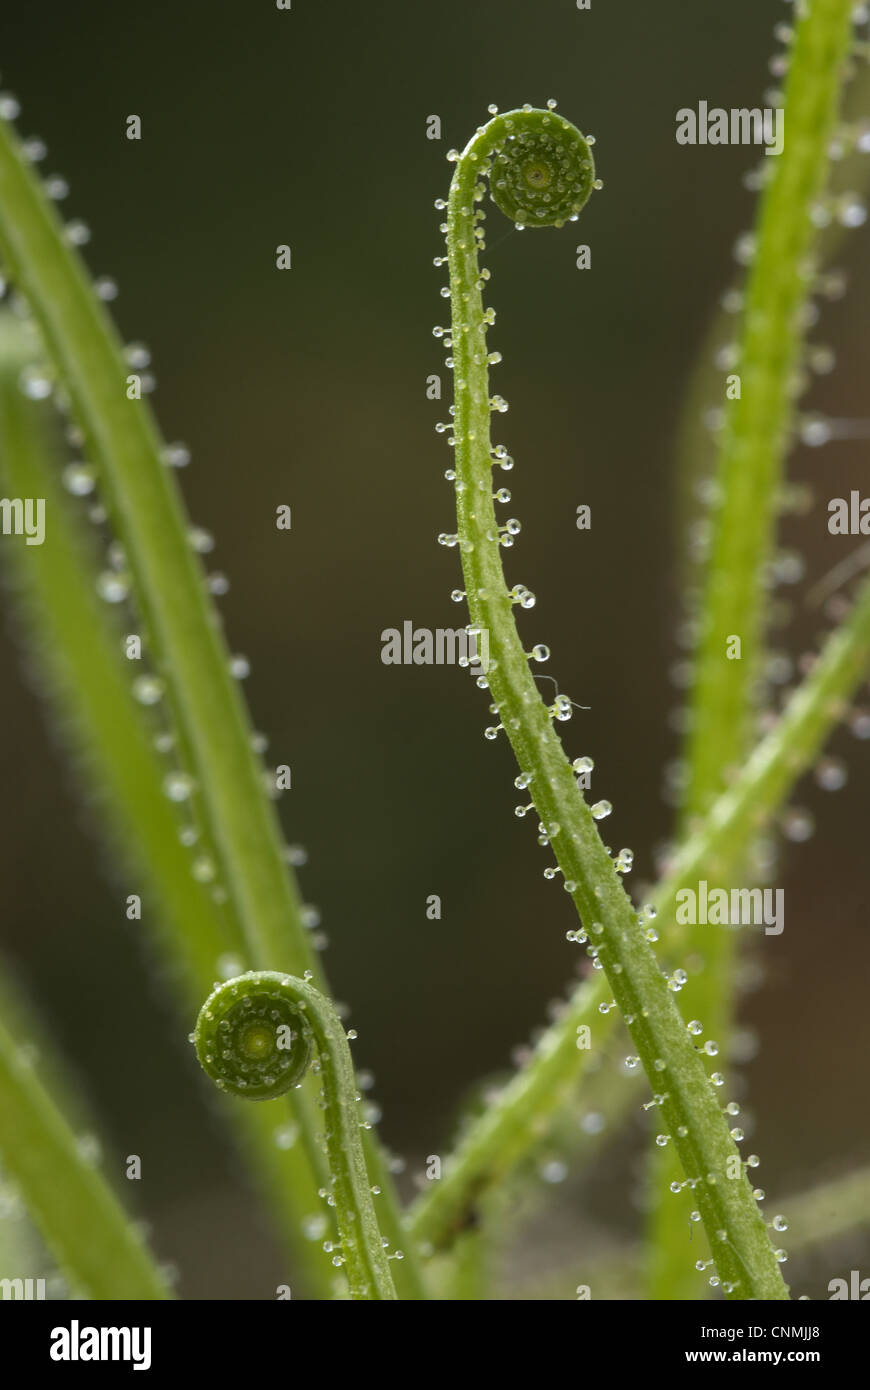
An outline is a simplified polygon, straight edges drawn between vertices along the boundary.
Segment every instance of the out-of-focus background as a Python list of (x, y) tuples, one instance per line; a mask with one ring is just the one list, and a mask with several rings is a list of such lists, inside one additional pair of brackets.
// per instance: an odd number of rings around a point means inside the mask
[[(577, 970), (569, 899), (545, 879), (533, 822), (517, 820), (509, 750), (483, 739), (487, 700), (459, 668), (382, 665), (383, 628), (460, 626), (458, 553), (437, 547), (436, 533), (453, 530), (448, 448), (433, 426), (448, 416), (449, 376), (431, 327), (448, 320), (435, 199), (447, 193), (449, 147), (463, 145), (487, 109), (555, 99), (566, 116), (594, 135), (603, 190), (565, 230), (518, 233), (490, 206), (487, 258), (497, 322), (490, 345), (504, 354), (493, 384), (511, 403), (496, 432), (517, 460), (507, 482), (524, 532), (506, 558), (508, 576), (537, 593), (537, 607), (519, 619), (527, 643), (547, 642), (560, 687), (585, 706), (564, 729), (568, 751), (595, 757), (594, 792), (614, 802), (608, 842), (636, 851), (634, 880), (648, 880), (672, 816), (660, 788), (677, 743), (669, 724), (684, 537), (676, 521), (675, 453), (682, 400), (755, 203), (741, 183), (758, 150), (677, 146), (674, 113), (687, 104), (763, 105), (781, 0), (738, 7), (674, 0), (576, 9), (572, 0), (349, 4), (151, 3), (9, 4), (0, 19), (2, 82), (22, 99), (21, 133), (46, 139), (48, 163), (72, 185), (64, 210), (90, 224), (89, 266), (119, 280), (116, 316), (127, 338), (149, 344), (159, 385), (154, 402), (167, 438), (187, 441), (194, 459), (181, 478), (192, 517), (218, 538), (212, 561), (233, 583), (221, 604), (233, 646), (252, 660), (248, 695), (274, 761), (292, 765), (293, 788), (282, 804), (287, 834), (311, 853), (300, 880), (330, 939), (325, 962), (338, 996), (351, 1003), (357, 1061), (374, 1072), (386, 1140), (408, 1159), (407, 1186), (428, 1153), (442, 1153), (459, 1105), (480, 1079), (505, 1067)], [(187, 1297), (270, 1297), (286, 1273), (263, 1216), (207, 1104), (181, 1023), (124, 915), (125, 884), (98, 843), (5, 632), (0, 700), (0, 871), (3, 948), (103, 1120), (112, 1162), (141, 1153), (145, 1176), (133, 1195)], [(786, 889), (786, 932), (764, 942), (765, 981), (742, 1008), (761, 1045), (747, 1072), (764, 1185), (772, 1199), (870, 1158), (867, 1103), (867, 745), (839, 732), (835, 751), (848, 762), (849, 785), (832, 795), (808, 780), (796, 799), (816, 816), (814, 838), (786, 850), (776, 883)], [(836, 346), (837, 369), (813, 389), (812, 405), (836, 417), (865, 410), (870, 294), (866, 231), (856, 231), (837, 260), (851, 271), (848, 297), (826, 310), (815, 339)], [(862, 443), (796, 453), (792, 472), (817, 484), (817, 505), (787, 534), (816, 578), (846, 552), (826, 534), (826, 499), (862, 485)], [(598, 1218), (622, 1232), (637, 1223), (638, 1153), (611, 1166), (595, 1187)], [(846, 1242), (804, 1268), (800, 1291), (826, 1298), (827, 1280), (870, 1258), (866, 1243)], [(550, 1196), (570, 1224), (584, 1192), (570, 1176)], [(797, 656), (822, 624), (802, 617), (783, 642)], [(292, 506), (292, 532), (275, 530), (275, 506)], [(592, 270), (575, 269), (576, 243), (592, 246)], [(275, 248), (292, 246), (292, 271), (275, 269)], [(426, 399), (426, 376), (438, 372), (445, 398)], [(142, 141), (125, 139), (127, 115), (142, 117)], [(576, 529), (576, 508), (591, 505), (592, 531)], [(442, 897), (441, 921), (426, 919), (430, 894)], [(431, 114), (441, 117), (441, 141), (425, 138)]]

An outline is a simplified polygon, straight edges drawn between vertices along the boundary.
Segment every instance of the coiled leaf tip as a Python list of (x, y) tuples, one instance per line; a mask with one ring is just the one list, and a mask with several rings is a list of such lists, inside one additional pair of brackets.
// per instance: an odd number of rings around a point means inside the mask
[(505, 131), (493, 157), (489, 176), (491, 197), (501, 211), (514, 222), (527, 227), (558, 226), (578, 214), (590, 196), (595, 183), (595, 169), (590, 143), (575, 126), (551, 110), (530, 109), (511, 112), (498, 119)]
[(288, 996), (281, 973), (263, 971), (247, 973), (217, 986), (201, 1008), (192, 1037), (200, 1063), (207, 1074), (221, 1090), (247, 1099), (266, 1100), (285, 1093), (300, 1082), (311, 1060), (313, 1035), (302, 1005)]

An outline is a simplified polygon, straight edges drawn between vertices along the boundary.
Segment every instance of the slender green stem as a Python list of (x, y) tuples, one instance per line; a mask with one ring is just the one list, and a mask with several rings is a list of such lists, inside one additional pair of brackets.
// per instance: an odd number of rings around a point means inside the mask
[[(692, 522), (707, 517), (696, 489), (714, 473), (719, 451), (719, 438), (706, 424), (707, 412), (722, 401), (722, 371), (718, 353), (732, 342), (740, 320), (732, 307), (723, 307), (736, 298), (742, 304), (746, 277), (743, 269), (738, 270), (696, 348), (688, 386), (684, 392), (675, 447), (675, 493), (673, 517), (675, 534), (686, 535)], [(865, 114), (870, 107), (870, 65), (861, 62), (844, 91), (841, 106), (842, 125), (851, 133), (843, 142), (843, 156), (828, 165), (828, 194), (835, 200), (864, 198), (870, 185), (870, 162), (858, 144)], [(853, 232), (841, 218), (833, 218), (818, 230), (815, 251), (820, 273), (806, 288), (824, 298), (836, 297), (840, 273), (831, 270)], [(697, 562), (688, 546), (676, 558), (681, 591), (698, 582)]]
[[(706, 871), (719, 878), (740, 862), (753, 835), (763, 829), (816, 756), (848, 707), (848, 701), (870, 666), (870, 582), (866, 582), (844, 624), (828, 638), (814, 668), (790, 698), (777, 726), (757, 745), (736, 781), (717, 801), (702, 824), (675, 853), (668, 872), (652, 896), (668, 959), (685, 949), (686, 927), (674, 924), (676, 893)], [(452, 1232), (463, 1227), (479, 1193), (499, 1179), (546, 1134), (548, 1117), (569, 1095), (591, 1054), (577, 1047), (578, 1030), (588, 1026), (594, 1047), (601, 1048), (617, 1020), (615, 1014), (600, 1015), (599, 1008), (611, 996), (607, 983), (599, 977), (579, 985), (557, 1022), (547, 1028), (528, 1060), (485, 1113), (468, 1126), (440, 1181), (430, 1185), (411, 1210), (411, 1225), (420, 1240), (437, 1246), (450, 1241)]]
[[(669, 875), (654, 896), (667, 953), (685, 939), (685, 929), (675, 930), (673, 919), (675, 891), (706, 874), (717, 879), (732, 873), (743, 857), (754, 833), (764, 829), (815, 757), (842, 716), (852, 692), (866, 673), (870, 654), (870, 587), (865, 586), (844, 628), (828, 641), (817, 667), (792, 696), (777, 727), (765, 737), (728, 791), (717, 800), (709, 815), (683, 843)], [(412, 1209), (412, 1224), (422, 1240), (438, 1245), (450, 1240), (452, 1231), (462, 1229), (480, 1193), (502, 1177), (548, 1133), (548, 1118), (571, 1096), (590, 1054), (575, 1047), (576, 1030), (588, 1026), (598, 1046), (612, 1030), (614, 1015), (602, 1018), (597, 1011), (609, 992), (601, 978), (579, 986), (558, 1022), (545, 1031), (529, 1059), (486, 1112), (467, 1126), (455, 1152), (445, 1165), (443, 1180), (430, 1185)], [(694, 392), (695, 407), (710, 403), (700, 390)], [(624, 1088), (624, 1105), (637, 1094), (637, 1087)]]
[(860, 1228), (870, 1227), (870, 1168), (866, 1167), (785, 1199), (781, 1205), (788, 1220), (790, 1246), (796, 1253), (837, 1240), (842, 1235)]
[[(106, 804), (105, 825), (134, 878), (143, 909), (141, 927), (169, 963), (186, 1007), (199, 1000), (222, 972), (225, 957), (245, 962), (246, 944), (233, 914), (226, 914), (191, 872), (190, 851), (180, 843), (177, 810), (163, 793), (164, 768), (154, 748), (147, 715), (132, 695), (130, 664), (123, 655), (123, 633), (114, 611), (98, 599), (93, 541), (60, 484), (56, 449), (47, 418), (50, 405), (26, 398), (19, 383), (35, 352), (20, 323), (7, 314), (0, 316), (0, 475), (11, 496), (45, 499), (46, 540), (41, 547), (16, 546), (7, 551), (16, 601), (27, 609), (29, 656), (40, 663), (42, 689), (56, 705), (59, 726), (84, 778)], [(310, 1293), (328, 1298), (334, 1280), (321, 1252), (301, 1231), (301, 1215), (317, 1215), (323, 1207), (316, 1193), (328, 1173), (320, 1150), (305, 1151), (304, 1135), (315, 1127), (311, 1096), (298, 1092), (274, 1108), (291, 1107), (293, 1115), (238, 1113), (252, 1166), (266, 1179), (276, 1215)], [(279, 1148), (275, 1135), (292, 1121), (304, 1140)], [(305, 1109), (307, 1122), (294, 1113)]]
[[(765, 573), (773, 549), (784, 460), (789, 447), (794, 407), (794, 382), (800, 369), (805, 331), (802, 313), (815, 276), (813, 206), (824, 189), (851, 32), (852, 0), (818, 0), (800, 11), (791, 52), (785, 95), (785, 137), (781, 155), (771, 160), (772, 174), (762, 196), (754, 255), (745, 292), (745, 310), (736, 366), (741, 395), (728, 402), (718, 472), (712, 543), (690, 708), (684, 822), (690, 826), (708, 809), (750, 747), (762, 669), (768, 584)], [(735, 931), (699, 924), (690, 933), (689, 950), (704, 966), (688, 983), (682, 1003), (690, 1016), (700, 1019), (727, 1056), (733, 1009), (733, 973), (739, 942)], [(655, 1190), (651, 1204), (650, 1293), (653, 1298), (693, 1297), (694, 1278), (686, 1262), (686, 1225), (664, 1200), (677, 1168), (671, 1156), (655, 1154)], [(711, 886), (723, 886), (706, 867), (703, 875)]]
[[(787, 1239), (790, 1256), (821, 1249), (844, 1235), (870, 1226), (870, 1169), (863, 1168), (842, 1177), (787, 1197), (778, 1203), (787, 1218)], [(646, 1253), (638, 1246), (592, 1253), (581, 1265), (574, 1257), (559, 1270), (552, 1271), (543, 1279), (524, 1281), (510, 1292), (510, 1298), (523, 1301), (539, 1299), (560, 1300), (573, 1297), (571, 1291), (581, 1282), (588, 1284), (595, 1300), (640, 1300), (645, 1296), (641, 1276)]]
[(201, 1064), (220, 1089), (248, 1100), (260, 1100), (298, 1085), (311, 1059), (311, 1043), (316, 1047), (330, 1174), (329, 1203), (335, 1210), (340, 1239), (332, 1263), (346, 1272), (352, 1299), (396, 1299), (390, 1266), (380, 1233), (362, 1147), (357, 1086), (346, 1033), (331, 1003), (308, 982), (274, 971), (249, 972), (218, 986), (203, 1004), (193, 1036)]
[(0, 1155), (5, 1170), (13, 1177), (26, 1202), (27, 1209), (71, 1284), (83, 1296), (104, 1300), (164, 1299), (172, 1296), (141, 1237), (101, 1174), (88, 1162), (64, 1116), (5, 1027), (0, 1024)]
[[(713, 805), (701, 826), (686, 840), (674, 856), (666, 878), (656, 896), (665, 911), (673, 914), (677, 889), (695, 880), (706, 869), (719, 878), (744, 855), (748, 840), (768, 823), (771, 816), (783, 803), (799, 778), (812, 764), (830, 734), (848, 710), (850, 699), (866, 674), (870, 658), (870, 582), (864, 583), (847, 618), (827, 639), (811, 671), (789, 699), (775, 727), (758, 744), (746, 760), (740, 775)], [(668, 927), (668, 946), (679, 950), (685, 946), (689, 934), (684, 926)]]
[(92, 290), (80, 258), (65, 244), (52, 209), (23, 158), (11, 129), (0, 121), (0, 252), (6, 267), (33, 310), (48, 352), (59, 372), (85, 437), (87, 454), (98, 467), (102, 492), (115, 530), (123, 544), (156, 671), (163, 678), (193, 759), (204, 809), (221, 861), (222, 875), (249, 940), (256, 944), (258, 957), (295, 967), (308, 965), (309, 952), (283, 863), (277, 823), (261, 787), (261, 773), (251, 748), (247, 721), (188, 532), (177, 488), (163, 458), (161, 442), (147, 401), (126, 398), (129, 368), (111, 322)]
[[(472, 625), (488, 633), (490, 657), (488, 678), (498, 716), (529, 784), (529, 792), (577, 908), (648, 1077), (669, 1139), (675, 1146), (716, 1253), (718, 1273), (728, 1297), (788, 1298), (764, 1224), (702, 1059), (693, 1046), (668, 985), (578, 786), (553, 727), (554, 711), (546, 707), (533, 680), (514, 622), (512, 600), (503, 576), (491, 474), (493, 464), (485, 318), (477, 253), (477, 176), (494, 165), (497, 190), (502, 156), (519, 168), (520, 178), (549, 188), (562, 178), (564, 144), (572, 142), (572, 128), (549, 112), (511, 112), (493, 119), (477, 133), (458, 159), (448, 201), (447, 238), (452, 314), (458, 538)], [(542, 142), (532, 162), (520, 134)], [(582, 151), (566, 178), (580, 178), (586, 166)], [(546, 142), (555, 122), (557, 150), (551, 157)]]
[[(817, 0), (802, 8), (796, 29), (786, 86), (784, 145), (762, 199), (754, 256), (746, 289), (744, 323), (738, 358), (741, 392), (728, 406), (719, 465), (719, 505), (714, 511), (714, 534), (693, 690), (688, 748), (689, 782), (685, 811), (688, 818), (703, 814), (751, 742), (752, 686), (758, 679), (762, 653), (766, 591), (764, 567), (771, 551), (782, 465), (789, 441), (796, 378), (804, 339), (800, 318), (812, 280), (813, 206), (825, 186), (829, 147), (837, 121), (838, 97), (850, 41), (852, 0)], [(741, 641), (741, 658), (728, 659), (728, 642), (736, 635)]]
[[(11, 126), (0, 119), (0, 252), (6, 269), (32, 307), (46, 350), (58, 373), (95, 465), (112, 526), (123, 544), (144, 633), (155, 670), (164, 682), (177, 729), (178, 745), (190, 762), (198, 807), (218, 859), (219, 873), (254, 965), (322, 975), (301, 919), (299, 895), (286, 865), (277, 817), (263, 787), (262, 771), (251, 745), (251, 731), (198, 562), (188, 541), (180, 494), (163, 460), (163, 447), (147, 400), (127, 398), (129, 368), (113, 326), (90, 285), (83, 263), (64, 237), (55, 212), (23, 156)], [(403, 1228), (394, 1186), (373, 1144), (368, 1142), (371, 1163), (383, 1192), (384, 1225), (390, 1240), (404, 1245)], [(408, 1248), (400, 1276), (411, 1297), (425, 1296), (415, 1251)], [(313, 1154), (314, 1142), (304, 1115), (305, 1143)]]
[(486, 1226), (479, 1229), (468, 1231), (458, 1237), (448, 1262), (441, 1301), (487, 1301), (490, 1296), (492, 1273), (490, 1266), (490, 1235), (496, 1219), (494, 1215), (487, 1219)]

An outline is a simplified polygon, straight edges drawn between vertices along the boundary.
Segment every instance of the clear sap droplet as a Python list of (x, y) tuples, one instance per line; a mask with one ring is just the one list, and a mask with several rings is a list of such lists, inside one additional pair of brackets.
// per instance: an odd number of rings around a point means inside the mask
[(603, 800), (594, 804), (591, 808), (591, 813), (594, 819), (599, 820), (603, 819), (610, 815), (612, 811), (612, 804), (605, 800)]
[(568, 1167), (566, 1163), (560, 1160), (551, 1160), (541, 1165), (539, 1172), (540, 1176), (544, 1182), (554, 1185), (565, 1181), (568, 1175)]
[(125, 576), (113, 571), (104, 571), (98, 577), (96, 584), (96, 589), (99, 596), (105, 601), (113, 604), (123, 602), (129, 594), (129, 582)]
[(813, 835), (815, 828), (815, 822), (811, 813), (803, 808), (792, 807), (788, 809), (782, 817), (782, 830), (787, 839), (795, 843), (802, 843), (808, 841)]
[[(298, 1126), (294, 1124), (289, 1124), (278, 1127), (274, 1132), (273, 1139), (276, 1147), (285, 1151), (291, 1149), (297, 1141), (299, 1134)], [(309, 1238), (317, 1239), (316, 1235)]]
[(230, 583), (228, 578), (223, 572), (214, 572), (207, 577), (206, 584), (208, 591), (214, 596), (219, 597), (223, 596), (229, 591)]
[(124, 571), (126, 568), (126, 552), (122, 543), (118, 541), (112, 541), (108, 548), (107, 555), (108, 562), (112, 569), (116, 571)]
[(19, 383), (21, 391), (27, 398), (36, 401), (46, 399), (52, 395), (53, 384), (51, 379), (44, 370), (36, 366), (28, 366), (21, 371), (19, 378)]
[(199, 554), (205, 554), (209, 553), (214, 549), (215, 543), (214, 537), (206, 529), (199, 527), (190, 527), (187, 533), (189, 542), (192, 548)]
[(579, 1127), (586, 1135), (596, 1135), (602, 1132), (605, 1127), (606, 1121), (605, 1116), (599, 1112), (589, 1112), (581, 1118)]
[(192, 875), (197, 882), (204, 883), (208, 883), (213, 881), (216, 875), (216, 867), (213, 860), (208, 856), (202, 855), (195, 859), (191, 869)]
[(56, 175), (52, 175), (47, 177), (44, 183), (44, 190), (48, 198), (53, 201), (62, 201), (69, 193), (69, 184), (62, 176)]
[(849, 195), (841, 203), (838, 208), (838, 219), (841, 225), (848, 228), (855, 228), (863, 225), (867, 218), (867, 211), (866, 207), (857, 196)]
[(64, 229), (64, 234), (67, 241), (70, 245), (78, 247), (85, 245), (89, 242), (91, 234), (89, 228), (86, 223), (79, 219), (75, 219), (66, 225)]
[(846, 783), (848, 779), (848, 772), (845, 764), (841, 759), (834, 757), (823, 757), (814, 769), (815, 780), (822, 789), (830, 791), (841, 789)]
[(96, 1166), (100, 1161), (102, 1154), (102, 1149), (99, 1139), (93, 1134), (87, 1133), (77, 1137), (76, 1142), (76, 1149), (83, 1162), (89, 1166)]
[(187, 446), (181, 442), (174, 442), (166, 446), (163, 452), (163, 461), (168, 466), (176, 468), (186, 467), (190, 463), (191, 455)]
[(870, 739), (870, 711), (863, 709), (856, 709), (852, 714), (849, 721), (849, 728), (853, 735), (859, 739), (863, 740)]
[(194, 780), (189, 774), (179, 771), (174, 771), (167, 775), (163, 783), (163, 789), (166, 796), (172, 801), (178, 803), (183, 802), (189, 799), (194, 789)]
[(72, 463), (65, 468), (63, 474), (63, 483), (66, 490), (73, 496), (87, 496), (94, 490), (96, 479), (95, 470), (90, 466), (80, 463)]
[(556, 696), (553, 707), (556, 719), (562, 722), (568, 721), (572, 716), (573, 710), (572, 703), (569, 697), (561, 694)]
[[(323, 1214), (317, 1214), (304, 1219), (302, 1223), (302, 1233), (307, 1240), (314, 1241), (322, 1239), (328, 1228), (328, 1220)], [(321, 1189), (320, 1196), (327, 1197), (326, 1189)]]
[(134, 697), (138, 702), (144, 705), (154, 705), (162, 698), (164, 691), (164, 682), (158, 677), (146, 674), (136, 677), (133, 682), (132, 689)]
[(143, 368), (149, 366), (151, 362), (151, 355), (150, 351), (145, 344), (138, 342), (133, 342), (125, 347), (123, 351), (124, 356), (129, 365), (135, 368)]

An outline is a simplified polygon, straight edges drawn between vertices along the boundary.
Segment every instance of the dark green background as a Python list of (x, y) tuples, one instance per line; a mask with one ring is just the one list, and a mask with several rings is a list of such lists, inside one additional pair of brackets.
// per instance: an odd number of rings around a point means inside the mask
[[(434, 199), (447, 193), (446, 149), (463, 144), (493, 101), (503, 107), (557, 97), (564, 114), (594, 134), (603, 189), (573, 228), (518, 234), (490, 210), (491, 344), (505, 355), (493, 383), (512, 406), (497, 428), (518, 462), (507, 482), (524, 532), (506, 559), (509, 577), (534, 589), (539, 606), (520, 620), (527, 643), (549, 642), (560, 687), (591, 708), (565, 727), (569, 752), (595, 756), (594, 792), (614, 802), (609, 843), (633, 846), (641, 881), (671, 823), (659, 786), (676, 741), (668, 731), (682, 538), (675, 521), (674, 456), (681, 401), (719, 295), (733, 277), (732, 245), (754, 213), (741, 179), (757, 151), (677, 147), (674, 114), (681, 105), (758, 105), (784, 5), (595, 0), (588, 14), (566, 1), (415, 4), (296, 1), (288, 14), (264, 0), (230, 3), (7, 5), (0, 26), (3, 80), (23, 101), (22, 134), (40, 133), (73, 191), (64, 208), (93, 227), (89, 266), (120, 281), (116, 313), (125, 334), (151, 346), (159, 387), (154, 402), (167, 437), (187, 440), (194, 458), (182, 481), (193, 519), (218, 537), (212, 562), (233, 580), (223, 608), (232, 645), (252, 658), (248, 695), (274, 761), (292, 764), (294, 788), (283, 804), (287, 834), (311, 851), (301, 882), (331, 938), (326, 962), (338, 996), (352, 1003), (358, 1061), (375, 1071), (387, 1139), (411, 1161), (445, 1149), (445, 1135), (467, 1087), (508, 1062), (578, 966), (568, 897), (544, 882), (533, 822), (514, 819), (514, 769), (506, 747), (485, 743), (486, 700), (457, 668), (382, 666), (380, 631), (408, 619), (432, 629), (464, 621), (448, 594), (459, 581), (457, 554), (437, 547), (436, 533), (453, 529), (448, 447), (432, 430), (449, 403), (425, 400), (426, 374), (445, 369), (431, 326), (447, 320)], [(9, 642), (3, 641), (0, 867), (5, 948), (103, 1118), (112, 1157), (141, 1153), (146, 1177), (135, 1193), (188, 1297), (268, 1297), (288, 1275), (208, 1109), (179, 1023), (123, 915), (125, 885), (96, 843)], [(786, 933), (764, 942), (767, 982), (744, 1006), (764, 1045), (748, 1071), (763, 1184), (774, 1202), (795, 1187), (867, 1160), (866, 747), (839, 733), (852, 781), (839, 796), (801, 790), (820, 821), (814, 840), (785, 854)], [(861, 414), (866, 394), (867, 237), (857, 232), (842, 253), (853, 269), (850, 298), (826, 312), (818, 337), (836, 343), (839, 367), (812, 399), (833, 414)], [(816, 575), (844, 553), (825, 537), (825, 501), (861, 483), (862, 445), (797, 454), (796, 475), (820, 479), (817, 506), (791, 535)], [(606, 1225), (629, 1226), (639, 1169), (620, 1162), (598, 1196)], [(857, 1243), (825, 1255), (800, 1287), (816, 1296), (861, 1258)], [(591, 244), (593, 270), (575, 271), (573, 246)], [(293, 506), (292, 533), (275, 531), (277, 504)], [(143, 117), (142, 142), (123, 138), (128, 113)], [(275, 247), (292, 245), (293, 271), (275, 270)], [(576, 531), (575, 508), (592, 505), (592, 533)], [(426, 921), (426, 896), (442, 896), (442, 921)], [(443, 140), (424, 138), (428, 114), (441, 115)]]

